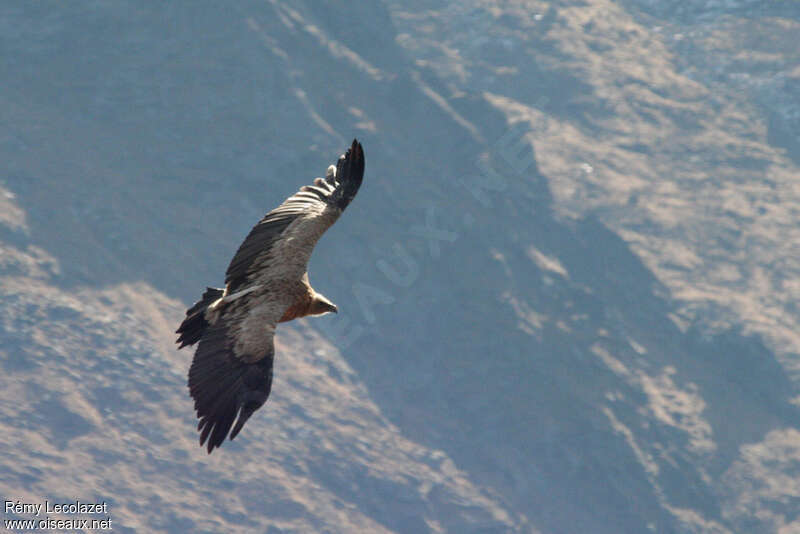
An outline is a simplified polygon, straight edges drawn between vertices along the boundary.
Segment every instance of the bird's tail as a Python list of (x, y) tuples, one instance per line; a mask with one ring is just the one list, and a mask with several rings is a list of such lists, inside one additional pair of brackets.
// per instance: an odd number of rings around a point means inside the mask
[(186, 311), (186, 317), (179, 327), (176, 331), (180, 335), (175, 343), (180, 343), (179, 348), (196, 343), (201, 337), (204, 331), (209, 324), (205, 317), (205, 313), (209, 305), (210, 305), (223, 296), (224, 290), (220, 288), (214, 288), (208, 287), (199, 301)]

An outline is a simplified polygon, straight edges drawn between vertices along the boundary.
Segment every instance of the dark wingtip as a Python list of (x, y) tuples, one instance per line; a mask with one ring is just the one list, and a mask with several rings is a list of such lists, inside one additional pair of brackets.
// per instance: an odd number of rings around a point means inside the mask
[(214, 424), (207, 420), (203, 424), (203, 419), (201, 419), (198, 425), (198, 431), (201, 431), (199, 442), (201, 447), (206, 446), (208, 454), (211, 454), (215, 448), (219, 448), (224, 440), (224, 436), (222, 440), (214, 439), (213, 430)]
[(360, 167), (360, 172), (363, 176), (364, 166), (364, 159), (363, 148), (359, 141), (355, 137), (348, 152), (351, 153), (353, 158), (354, 165), (358, 171)]
[(354, 138), (352, 143), (344, 155), (340, 157), (337, 163), (336, 180), (338, 184), (337, 190), (333, 197), (336, 204), (343, 211), (355, 196), (361, 184), (365, 168), (365, 161), (363, 148), (359, 141)]

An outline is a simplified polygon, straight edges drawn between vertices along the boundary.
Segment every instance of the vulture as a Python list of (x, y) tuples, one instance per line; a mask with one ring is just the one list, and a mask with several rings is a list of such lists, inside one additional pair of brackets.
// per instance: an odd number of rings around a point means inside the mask
[(361, 184), (365, 167), (364, 153), (360, 142), (354, 141), (335, 166), (329, 166), (324, 179), (316, 178), (263, 217), (252, 229), (232, 259), (226, 271), (224, 288), (207, 288), (200, 300), (187, 310), (185, 318), (177, 330), (179, 348), (198, 343), (188, 375), (188, 385), (197, 416), (200, 446), (207, 444), (208, 453), (219, 447), (228, 435), (233, 440), (253, 413), (265, 403), (271, 391), (274, 353), (273, 337), (278, 323), (302, 317), (339, 311), (335, 304), (310, 286), (307, 265), (315, 245), (325, 231), (334, 224), (355, 196)]

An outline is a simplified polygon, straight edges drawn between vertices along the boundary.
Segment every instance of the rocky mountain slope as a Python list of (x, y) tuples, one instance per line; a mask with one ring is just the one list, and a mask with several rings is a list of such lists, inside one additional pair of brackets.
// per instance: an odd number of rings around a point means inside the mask
[[(249, 2), (223, 6), (178, 2), (160, 7), (114, 2), (96, 6), (21, 4), (0, 7), (0, 154), (5, 163), (0, 182), (0, 410), (3, 498), (28, 502), (106, 499), (117, 532), (695, 532), (699, 533), (800, 532), (799, 326), (800, 112), (798, 106), (800, 10), (791, 2), (726, 1), (570, 0), (562, 2)], [(365, 144), (368, 172), (358, 198), (317, 248), (309, 269), (314, 286), (339, 304), (339, 315), (280, 326), (273, 396), (237, 439), (209, 457), (198, 447), (184, 378), (192, 354), (174, 349), (172, 334), (186, 306), (208, 285), (219, 285), (229, 257), (257, 218), (323, 170), (355, 135)]]

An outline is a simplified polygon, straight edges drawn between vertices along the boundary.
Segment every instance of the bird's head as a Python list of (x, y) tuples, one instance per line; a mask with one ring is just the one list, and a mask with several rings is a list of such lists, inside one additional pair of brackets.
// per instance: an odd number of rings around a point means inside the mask
[(308, 315), (320, 315), (331, 312), (334, 313), (338, 313), (338, 309), (336, 305), (319, 293), (316, 293), (311, 303), (309, 310)]

